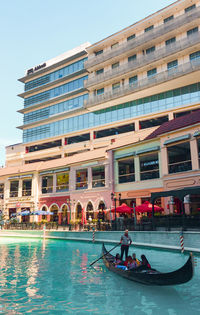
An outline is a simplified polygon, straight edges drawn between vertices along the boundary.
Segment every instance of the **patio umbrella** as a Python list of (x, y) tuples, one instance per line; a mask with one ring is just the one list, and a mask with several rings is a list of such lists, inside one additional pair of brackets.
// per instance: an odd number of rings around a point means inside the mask
[(35, 211), (30, 214), (32, 215), (53, 215), (53, 212), (46, 211), (40, 210), (36, 211)]
[[(153, 205), (148, 201), (145, 201), (144, 203), (140, 205), (135, 207), (135, 211), (138, 212), (142, 213), (147, 212), (152, 212)], [(155, 212), (159, 212), (164, 211), (164, 209), (156, 205), (154, 205), (154, 210)]]
[(30, 215), (30, 211), (27, 210), (22, 212), (17, 213), (17, 215), (26, 216), (26, 215)]
[[(118, 213), (122, 213), (126, 214), (125, 213), (129, 214), (133, 213), (133, 208), (132, 208), (128, 206), (124, 203), (120, 206), (116, 207), (116, 212)], [(112, 208), (111, 211), (113, 213), (115, 213), (115, 208)]]
[(87, 224), (86, 216), (85, 213), (84, 208), (82, 208), (82, 212), (81, 223), (82, 225)]

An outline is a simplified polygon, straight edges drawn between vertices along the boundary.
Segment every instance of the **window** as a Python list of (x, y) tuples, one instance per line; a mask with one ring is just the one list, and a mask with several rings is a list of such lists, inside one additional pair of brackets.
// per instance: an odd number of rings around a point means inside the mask
[(100, 51), (95, 52), (95, 56), (97, 56), (103, 53), (103, 50), (98, 50)]
[(185, 13), (186, 13), (194, 9), (195, 7), (196, 9), (196, 5), (194, 4), (186, 8), (185, 9)]
[(136, 37), (135, 34), (133, 34), (127, 37), (127, 41), (129, 41), (135, 38)]
[(69, 190), (69, 172), (64, 172), (66, 173), (60, 173), (56, 175), (56, 192), (64, 192)]
[(76, 173), (76, 190), (87, 189), (88, 187), (88, 170), (86, 169), (80, 169), (82, 170), (77, 170)]
[(104, 68), (100, 69), (96, 71), (96, 75), (98, 75), (104, 73), (104, 69), (102, 69)]
[(143, 180), (147, 180), (152, 179), (159, 178), (159, 166), (158, 153), (153, 153), (155, 154), (150, 154), (142, 156), (140, 156), (140, 177), (141, 181)]
[(18, 197), (19, 182), (20, 181), (11, 181), (10, 184), (10, 197)]
[(174, 16), (172, 15), (168, 17), (163, 20), (164, 23), (168, 23), (167, 22), (174, 19)]
[(0, 199), (4, 199), (4, 184), (0, 184)]
[(97, 95), (101, 95), (104, 94), (104, 88), (99, 89), (97, 91)]
[(112, 90), (115, 90), (120, 88), (120, 82), (118, 82), (112, 85)]
[(145, 28), (144, 32), (147, 32), (153, 29), (154, 27), (154, 25), (152, 25), (150, 26), (146, 28)]
[(194, 60), (200, 58), (200, 51), (196, 51), (198, 52), (195, 52), (191, 54), (190, 55), (190, 60)]
[(200, 169), (200, 138), (197, 139), (198, 153), (199, 167)]
[(156, 75), (157, 71), (157, 70), (158, 69), (154, 68), (152, 69), (148, 71), (147, 70), (147, 75), (148, 77)]
[(98, 167), (93, 167), (92, 170), (92, 187), (95, 188), (100, 187), (104, 187), (105, 185), (105, 167), (103, 166), (96, 166)]
[(165, 116), (156, 118), (140, 121), (139, 122), (139, 128), (142, 129), (150, 128), (155, 126), (159, 126), (165, 122), (169, 121), (168, 120), (168, 116), (167, 115)]
[(173, 60), (175, 61), (170, 61), (172, 62), (167, 63), (167, 69), (169, 70), (178, 66), (178, 60)]
[(125, 158), (127, 159), (119, 160), (118, 163), (118, 173), (119, 183), (135, 182), (135, 175), (134, 162), (134, 158)]
[(115, 62), (117, 63), (112, 64), (112, 69), (118, 68), (119, 66), (119, 62)]
[(129, 85), (131, 85), (137, 82), (138, 78), (138, 76), (136, 75), (134, 76), (129, 78)]
[(169, 173), (171, 173), (184, 172), (192, 169), (191, 158), (190, 147), (190, 143), (188, 142), (185, 142), (171, 146), (169, 146), (167, 147), (168, 159), (168, 167)]
[(32, 190), (32, 180), (30, 179), (26, 179), (28, 180), (23, 180), (22, 187), (22, 196), (31, 196)]
[(176, 42), (176, 37), (172, 37), (174, 38), (171, 38), (165, 41), (165, 45), (167, 46), (168, 45), (174, 44), (172, 43)]
[(136, 60), (137, 55), (135, 54), (129, 57), (128, 58), (128, 62), (130, 62)]
[(155, 46), (153, 46), (147, 49), (146, 50), (146, 54), (149, 54), (155, 51)]
[(196, 27), (187, 31), (187, 36), (190, 36), (197, 32), (198, 32), (198, 27)]
[(53, 191), (53, 177), (52, 175), (50, 176), (42, 176), (42, 194), (52, 193)]
[(119, 43), (120, 42), (117, 42), (111, 45), (111, 49), (114, 49), (118, 47)]

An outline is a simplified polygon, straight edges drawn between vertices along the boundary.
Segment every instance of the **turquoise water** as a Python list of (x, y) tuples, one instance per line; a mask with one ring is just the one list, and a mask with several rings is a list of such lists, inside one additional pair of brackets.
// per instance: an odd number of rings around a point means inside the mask
[[(81, 242), (75, 242), (47, 240), (44, 242), (40, 240), (30, 239), (26, 240), (22, 239), (0, 238), (0, 314), (7, 314), (96, 314), (132, 314), (141, 315), (146, 314), (151, 315), (200, 314), (200, 257), (197, 257), (197, 264), (195, 276), (189, 283), (183, 285), (171, 287), (151, 287), (135, 283), (122, 278), (108, 271), (100, 260), (93, 269), (87, 266), (98, 257), (101, 251), (101, 245)], [(152, 266), (162, 271), (169, 271), (178, 268), (187, 260), (187, 256), (176, 253), (170, 253), (165, 251), (143, 250), (137, 248), (135, 251), (138, 257), (145, 252)], [(108, 250), (113, 247), (108, 245)]]

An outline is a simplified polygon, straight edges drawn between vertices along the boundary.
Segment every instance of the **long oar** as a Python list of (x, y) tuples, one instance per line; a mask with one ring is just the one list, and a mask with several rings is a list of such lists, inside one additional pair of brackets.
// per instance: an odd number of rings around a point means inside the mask
[(89, 265), (91, 266), (102, 258), (103, 258), (103, 256), (107, 255), (109, 253), (113, 250), (122, 243), (119, 243), (115, 246), (105, 254), (100, 257)]

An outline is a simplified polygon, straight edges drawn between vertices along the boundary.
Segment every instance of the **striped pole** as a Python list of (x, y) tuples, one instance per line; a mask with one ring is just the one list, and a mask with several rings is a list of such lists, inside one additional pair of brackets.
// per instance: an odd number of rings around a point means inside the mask
[(95, 229), (93, 227), (93, 234), (92, 241), (94, 244), (95, 240)]
[(180, 241), (181, 249), (181, 253), (184, 253), (184, 241), (183, 232), (181, 232), (180, 235)]

